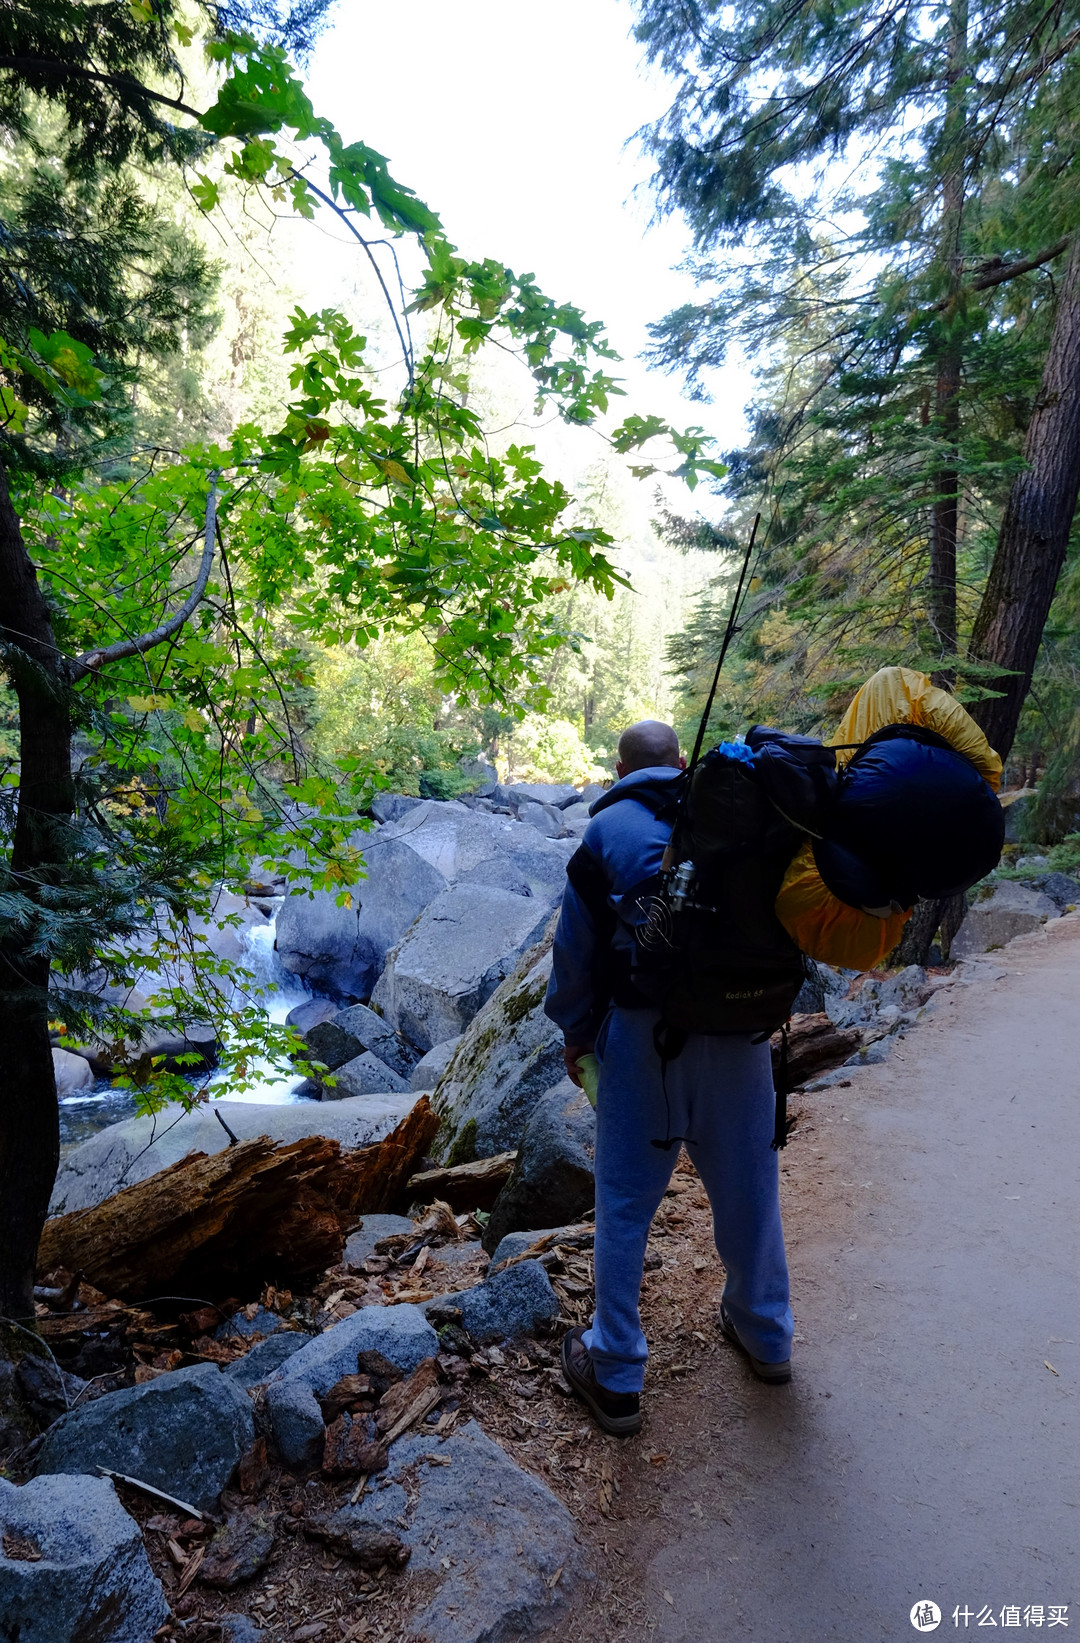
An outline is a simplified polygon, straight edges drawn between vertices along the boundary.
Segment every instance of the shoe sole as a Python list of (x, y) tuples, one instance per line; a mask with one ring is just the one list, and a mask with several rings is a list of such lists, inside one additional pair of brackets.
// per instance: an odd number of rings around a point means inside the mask
[(778, 1364), (756, 1359), (745, 1346), (727, 1315), (721, 1310), (719, 1324), (720, 1330), (725, 1339), (743, 1353), (748, 1360), (754, 1374), (763, 1383), (773, 1385), (787, 1384), (792, 1379), (790, 1359)]
[(592, 1394), (587, 1384), (583, 1382), (571, 1362), (569, 1350), (569, 1334), (563, 1340), (560, 1351), (561, 1366), (567, 1382), (575, 1394), (587, 1405), (595, 1420), (608, 1435), (625, 1437), (637, 1434), (642, 1428), (642, 1414), (614, 1417), (605, 1412)]

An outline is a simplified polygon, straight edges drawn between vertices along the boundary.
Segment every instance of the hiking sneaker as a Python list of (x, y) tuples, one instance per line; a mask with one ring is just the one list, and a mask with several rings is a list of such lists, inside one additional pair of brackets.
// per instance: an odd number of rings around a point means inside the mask
[(746, 1355), (756, 1377), (763, 1382), (774, 1385), (785, 1384), (791, 1380), (791, 1366), (790, 1359), (780, 1362), (771, 1362), (760, 1360), (752, 1355), (741, 1339), (725, 1308), (721, 1304), (719, 1320), (719, 1327), (724, 1337)]
[(601, 1428), (609, 1434), (620, 1437), (633, 1435), (641, 1430), (640, 1394), (615, 1392), (602, 1387), (597, 1380), (590, 1353), (583, 1340), (585, 1327), (579, 1325), (569, 1331), (563, 1340), (561, 1348), (561, 1366), (566, 1379), (573, 1391), (590, 1409)]

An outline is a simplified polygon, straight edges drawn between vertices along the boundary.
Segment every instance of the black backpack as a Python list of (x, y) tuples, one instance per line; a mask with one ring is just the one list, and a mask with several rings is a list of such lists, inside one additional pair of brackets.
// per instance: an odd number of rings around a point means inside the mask
[(638, 1003), (660, 1008), (665, 1023), (680, 1034), (772, 1033), (786, 1021), (806, 975), (802, 956), (776, 916), (774, 905), (784, 875), (803, 835), (774, 805), (753, 761), (735, 744), (722, 744), (703, 757), (692, 774), (675, 784), (673, 830), (661, 873), (637, 886), (621, 899), (620, 916), (634, 935), (629, 979)]
[[(723, 743), (699, 759), (695, 767), (654, 793), (635, 785), (626, 794), (672, 822), (672, 834), (661, 871), (622, 895), (617, 915), (610, 909), (593, 855), (583, 845), (568, 864), (567, 876), (591, 909), (597, 934), (596, 995), (628, 1008), (654, 1007), (661, 1012), (654, 1040), (664, 1066), (679, 1054), (689, 1034), (752, 1034), (763, 1040), (785, 1025), (807, 974), (803, 956), (775, 914), (775, 901), (787, 867), (807, 832), (822, 822), (836, 784), (834, 754), (810, 739), (756, 727), (743, 743)], [(787, 1137), (785, 1045), (782, 1049), (774, 1146), (782, 1147)], [(631, 943), (613, 943), (618, 919), (630, 931)]]

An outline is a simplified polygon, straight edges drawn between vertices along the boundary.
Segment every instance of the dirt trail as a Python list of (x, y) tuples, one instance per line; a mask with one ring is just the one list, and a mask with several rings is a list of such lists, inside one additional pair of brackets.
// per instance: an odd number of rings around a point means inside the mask
[(620, 1492), (611, 1522), (601, 1527), (596, 1583), (558, 1634), (561, 1643), (587, 1638), (824, 1643), (915, 1637), (910, 1608), (928, 1598), (942, 1609), (939, 1637), (986, 1627), (1052, 1630), (1052, 1604), (1080, 1631), (1080, 1296), (1080, 918), (1077, 913), (989, 958), (990, 979), (944, 990), (934, 1013), (901, 1043), (888, 1065), (856, 1072), (852, 1083), (802, 1098), (805, 1119), (785, 1156), (785, 1206), (796, 1318), (795, 1381), (786, 1389), (761, 1388), (732, 1349), (719, 1344), (685, 1380), (661, 1369), (651, 1378), (645, 1433), (612, 1451)]

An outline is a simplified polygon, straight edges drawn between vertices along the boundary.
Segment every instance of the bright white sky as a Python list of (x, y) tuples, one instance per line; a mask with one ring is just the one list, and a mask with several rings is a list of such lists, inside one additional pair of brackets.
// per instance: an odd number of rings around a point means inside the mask
[[(689, 237), (681, 220), (649, 226), (653, 200), (644, 188), (650, 163), (628, 139), (671, 100), (663, 80), (644, 69), (640, 47), (629, 36), (634, 14), (623, 0), (407, 0), (339, 0), (332, 25), (320, 42), (306, 75), (315, 108), (331, 117), (346, 140), (363, 140), (388, 156), (393, 175), (438, 211), (452, 240), (468, 255), (497, 257), (520, 272), (533, 272), (548, 295), (578, 304), (590, 318), (601, 318), (624, 363), (612, 369), (627, 380), (626, 410), (655, 411), (679, 426), (698, 423), (715, 435), (722, 451), (746, 437), (742, 410), (753, 389), (748, 371), (733, 365), (722, 374), (713, 405), (683, 401), (674, 378), (647, 370), (636, 357), (647, 342), (646, 325), (695, 293), (690, 277), (673, 271), (688, 249)], [(702, 498), (702, 512), (715, 513), (716, 500)]]

